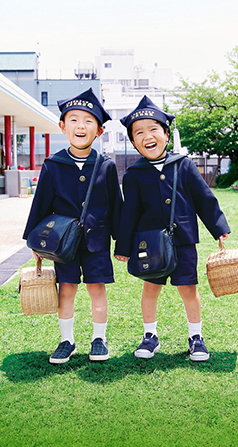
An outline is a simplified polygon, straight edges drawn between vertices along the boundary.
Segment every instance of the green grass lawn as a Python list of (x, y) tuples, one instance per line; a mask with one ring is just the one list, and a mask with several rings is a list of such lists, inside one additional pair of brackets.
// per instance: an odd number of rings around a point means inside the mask
[[(107, 287), (109, 307), (108, 336), (110, 360), (103, 363), (90, 363), (88, 359), (92, 330), (91, 303), (84, 284), (79, 287), (75, 307), (75, 334), (77, 353), (68, 364), (53, 366), (48, 363), (48, 358), (59, 343), (58, 315), (24, 316), (21, 309), (19, 295), (17, 291), (19, 275), (0, 288), (0, 324), (1, 332), (0, 373), (0, 447), (75, 446), (142, 447), (234, 447), (238, 445), (237, 315), (238, 311), (237, 294), (215, 298), (209, 287), (206, 275), (206, 260), (210, 252), (218, 250), (218, 246), (200, 221), (199, 265), (199, 290), (202, 302), (203, 335), (211, 355), (209, 362), (196, 364), (190, 361), (187, 354), (188, 338), (187, 321), (182, 301), (178, 294), (177, 289), (168, 284), (163, 290), (159, 298), (157, 317), (161, 349), (151, 361), (134, 358), (133, 352), (141, 340), (143, 331), (140, 303), (143, 282), (128, 275), (124, 263), (114, 262), (116, 282)], [(230, 189), (214, 191), (233, 231), (225, 245), (227, 249), (238, 247), (238, 193)], [(33, 259), (26, 265), (34, 265)]]

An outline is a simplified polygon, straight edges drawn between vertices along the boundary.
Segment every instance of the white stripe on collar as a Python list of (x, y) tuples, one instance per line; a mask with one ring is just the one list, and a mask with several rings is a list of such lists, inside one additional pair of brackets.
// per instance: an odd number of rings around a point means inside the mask
[(84, 165), (87, 160), (88, 157), (77, 157), (72, 154), (71, 153), (69, 149), (68, 147), (67, 152), (70, 158), (74, 160), (75, 164), (77, 165), (80, 170), (82, 169)]

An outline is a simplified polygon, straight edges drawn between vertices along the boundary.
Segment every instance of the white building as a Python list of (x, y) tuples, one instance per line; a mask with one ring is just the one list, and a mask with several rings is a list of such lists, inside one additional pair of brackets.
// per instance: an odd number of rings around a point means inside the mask
[(101, 56), (96, 57), (95, 71), (101, 82), (102, 94), (105, 108), (113, 119), (105, 124), (105, 131), (103, 137), (103, 151), (111, 153), (121, 153), (128, 149), (129, 153), (133, 148), (126, 136), (126, 130), (121, 124), (119, 120), (133, 110), (144, 95), (148, 95), (156, 105), (162, 108), (167, 104), (170, 108), (174, 101), (174, 96), (165, 89), (172, 89), (173, 85), (173, 77), (172, 70), (160, 69), (156, 63), (152, 72), (147, 71), (143, 65), (134, 66), (134, 49), (122, 50), (101, 49)]

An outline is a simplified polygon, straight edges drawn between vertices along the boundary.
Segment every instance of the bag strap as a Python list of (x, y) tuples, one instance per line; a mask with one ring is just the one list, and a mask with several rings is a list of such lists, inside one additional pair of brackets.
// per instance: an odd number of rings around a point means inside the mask
[(95, 180), (96, 174), (98, 168), (100, 156), (100, 155), (97, 151), (96, 158), (92, 174), (88, 188), (82, 212), (80, 218), (80, 226), (83, 226), (84, 224), (84, 220), (89, 202), (93, 186)]
[(176, 198), (177, 180), (177, 163), (174, 163), (174, 169), (173, 186), (172, 201), (171, 208), (170, 221), (169, 230), (170, 234), (173, 234), (173, 224), (175, 209)]

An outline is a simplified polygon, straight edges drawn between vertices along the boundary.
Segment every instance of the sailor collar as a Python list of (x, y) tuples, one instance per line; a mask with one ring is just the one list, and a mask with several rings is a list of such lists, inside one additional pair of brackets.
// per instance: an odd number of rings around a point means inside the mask
[[(151, 167), (153, 166), (147, 158), (143, 157), (140, 157), (135, 163), (129, 167), (128, 168), (128, 169), (133, 168), (146, 168)], [(171, 153), (167, 153), (166, 155), (166, 159), (164, 163), (164, 166), (166, 166), (175, 162), (181, 159), (186, 157), (186, 155), (176, 154)]]
[[(60, 163), (71, 165), (75, 165), (75, 160), (72, 159), (69, 155), (66, 149), (62, 149), (62, 150), (45, 159), (45, 161), (51, 161), (55, 162)], [(93, 164), (95, 163), (96, 155), (96, 151), (97, 150), (93, 149), (92, 150), (88, 157), (87, 158), (86, 164)]]

